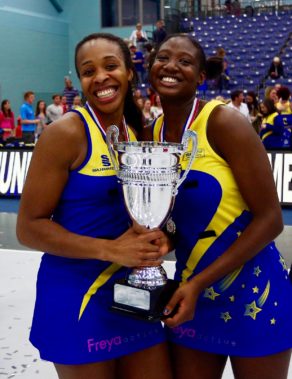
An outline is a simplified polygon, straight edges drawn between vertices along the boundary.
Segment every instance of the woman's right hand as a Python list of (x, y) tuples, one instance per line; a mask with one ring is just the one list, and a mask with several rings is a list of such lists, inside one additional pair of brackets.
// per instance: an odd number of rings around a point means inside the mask
[(109, 241), (106, 246), (107, 252), (108, 260), (119, 264), (123, 266), (130, 267), (153, 266), (159, 266), (163, 261), (162, 257), (165, 255), (157, 244), (153, 243), (160, 238), (164, 238), (163, 232), (159, 230), (149, 230), (145, 228), (145, 233), (137, 233), (132, 226), (131, 228), (115, 240)]

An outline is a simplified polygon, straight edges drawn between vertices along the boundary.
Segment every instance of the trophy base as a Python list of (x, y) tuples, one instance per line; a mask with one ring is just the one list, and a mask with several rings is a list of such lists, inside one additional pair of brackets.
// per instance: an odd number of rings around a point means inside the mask
[(166, 305), (179, 285), (179, 282), (169, 279), (167, 281), (166, 285), (157, 288), (153, 290), (137, 288), (129, 285), (125, 279), (116, 282), (114, 286), (114, 300), (112, 305), (110, 308), (111, 310), (143, 320), (151, 322), (155, 322), (163, 320), (163, 318), (170, 317), (164, 315), (163, 311)]

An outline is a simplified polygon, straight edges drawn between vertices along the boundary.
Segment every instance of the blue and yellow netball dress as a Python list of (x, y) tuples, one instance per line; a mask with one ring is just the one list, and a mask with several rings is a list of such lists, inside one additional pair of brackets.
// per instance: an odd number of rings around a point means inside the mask
[[(274, 243), (270, 243), (250, 261), (204, 290), (198, 299), (194, 319), (168, 331), (169, 339), (174, 342), (190, 348), (218, 354), (252, 357), (273, 354), (292, 347), (292, 286), (284, 259), (277, 250)], [(252, 215), (243, 199), (230, 169), (226, 162), (214, 152), (207, 140), (206, 131), (207, 120), (213, 109), (221, 103), (211, 100), (203, 109), (190, 127), (198, 133), (198, 150), (192, 169), (178, 191), (172, 216), (176, 226), (176, 256), (177, 260), (175, 278), (184, 283), (203, 270), (221, 255), (240, 235), (251, 221)], [(153, 131), (155, 140), (160, 140), (162, 134), (163, 116), (156, 121)], [(187, 160), (182, 157), (181, 164), (185, 170)]]
[[(114, 263), (97, 260), (73, 259), (44, 254), (39, 270), (37, 284), (37, 295), (30, 339), (34, 346), (40, 350), (40, 358), (62, 364), (79, 364), (109, 360), (150, 347), (165, 340), (165, 334), (160, 323), (152, 324), (113, 313), (109, 309), (113, 296), (113, 285), (116, 280), (125, 277), (126, 269)], [(70, 231), (82, 235), (106, 239), (115, 239), (127, 230), (130, 222), (123, 200), (105, 141), (105, 136), (97, 117), (88, 105), (84, 108), (80, 108), (76, 111), (83, 120), (88, 139), (88, 152), (84, 163), (77, 169), (71, 172), (58, 207), (54, 212), (53, 219)], [(128, 128), (129, 140), (135, 140), (134, 135)]]

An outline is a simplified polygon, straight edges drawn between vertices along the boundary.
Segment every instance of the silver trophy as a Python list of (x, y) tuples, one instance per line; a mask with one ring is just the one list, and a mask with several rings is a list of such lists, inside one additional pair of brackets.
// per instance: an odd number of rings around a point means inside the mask
[[(139, 224), (150, 229), (158, 227), (163, 227), (166, 223), (173, 207), (178, 188), (185, 179), (192, 165), (197, 150), (197, 137), (195, 131), (187, 130), (183, 136), (182, 143), (154, 142), (118, 142), (119, 128), (113, 125), (107, 129), (106, 138), (112, 162), (123, 191), (124, 199), (130, 217)], [(154, 267), (135, 267), (125, 279), (115, 283), (114, 288), (113, 310), (124, 312), (150, 321), (155, 321), (161, 319), (163, 315), (163, 309), (179, 284), (173, 280), (168, 279), (165, 271), (161, 265)], [(187, 167), (181, 178), (180, 156), (187, 152), (189, 141), (192, 141), (192, 148)]]

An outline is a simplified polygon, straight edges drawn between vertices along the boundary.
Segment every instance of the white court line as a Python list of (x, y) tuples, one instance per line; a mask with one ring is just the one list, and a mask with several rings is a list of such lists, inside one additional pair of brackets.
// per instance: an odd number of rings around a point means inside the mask
[(0, 249), (0, 253), (23, 253), (21, 254), (26, 253), (34, 253), (43, 254), (43, 252), (32, 250), (28, 250), (12, 249)]

